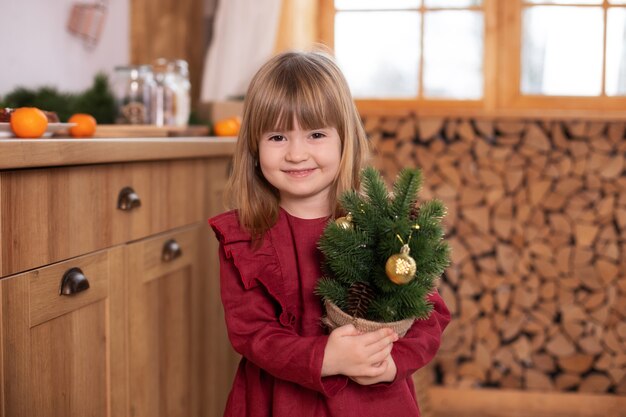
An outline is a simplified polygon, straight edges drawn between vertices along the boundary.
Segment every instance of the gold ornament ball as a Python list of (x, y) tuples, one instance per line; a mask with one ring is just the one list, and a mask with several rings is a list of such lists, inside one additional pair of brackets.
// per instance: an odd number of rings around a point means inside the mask
[(393, 255), (387, 260), (385, 268), (386, 274), (391, 281), (398, 285), (403, 285), (412, 281), (415, 277), (417, 269), (415, 260), (410, 256), (409, 257), (408, 245), (404, 245), (400, 254)]
[(340, 227), (346, 230), (351, 229), (353, 228), (352, 217), (349, 213), (348, 215), (344, 217), (340, 217), (335, 220), (335, 223)]

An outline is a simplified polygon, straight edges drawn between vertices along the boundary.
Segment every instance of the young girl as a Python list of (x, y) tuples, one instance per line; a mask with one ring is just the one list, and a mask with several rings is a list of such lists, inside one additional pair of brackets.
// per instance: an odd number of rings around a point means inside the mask
[(433, 358), (439, 346), (442, 332), (449, 320), (449, 313), (439, 295), (431, 295), (434, 310), (428, 320), (418, 320), (402, 340), (389, 328), (361, 335), (351, 324), (327, 333), (320, 320), (323, 315), (321, 300), (313, 293), (319, 276), (321, 258), (317, 243), (327, 222), (337, 216), (337, 198), (343, 191), (359, 187), (359, 173), (366, 162), (369, 150), (364, 131), (344, 77), (332, 59), (321, 53), (285, 53), (272, 58), (255, 75), (247, 92), (242, 123), (234, 159), (234, 170), (228, 184), (226, 197), (235, 210), (218, 215), (209, 221), (220, 243), (221, 294), (229, 337), (234, 348), (242, 357), (226, 407), (225, 416), (244, 417), (419, 416), (411, 375)]

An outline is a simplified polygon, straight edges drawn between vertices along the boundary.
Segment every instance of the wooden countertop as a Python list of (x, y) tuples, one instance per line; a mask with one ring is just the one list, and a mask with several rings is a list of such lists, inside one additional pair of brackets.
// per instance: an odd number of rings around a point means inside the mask
[(54, 166), (80, 165), (117, 162), (209, 157), (214, 156), (231, 156), (235, 148), (236, 138), (194, 137), (175, 137), (171, 138), (78, 139), (0, 139), (0, 170)]

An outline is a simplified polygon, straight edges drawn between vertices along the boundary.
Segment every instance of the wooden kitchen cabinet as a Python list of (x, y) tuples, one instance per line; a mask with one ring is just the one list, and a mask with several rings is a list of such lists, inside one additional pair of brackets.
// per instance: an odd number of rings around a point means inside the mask
[[(101, 151), (85, 157), (85, 149), (71, 142), (66, 166), (40, 167), (41, 161), (23, 167), (25, 157), (0, 160), (0, 417), (62, 416), (203, 417), (221, 416), (237, 362), (226, 336), (219, 294), (219, 271), (216, 242), (205, 219), (223, 209), (221, 197), (233, 147), (220, 142), (217, 152), (210, 142), (178, 140), (178, 147), (168, 144), (173, 153), (135, 149), (127, 142), (110, 142), (110, 162), (103, 161)], [(64, 277), (75, 293), (60, 295)], [(87, 141), (87, 146), (101, 147), (103, 143)], [(118, 208), (124, 194), (126, 211)], [(130, 186), (132, 193), (122, 191)], [(20, 152), (11, 147), (7, 152)]]

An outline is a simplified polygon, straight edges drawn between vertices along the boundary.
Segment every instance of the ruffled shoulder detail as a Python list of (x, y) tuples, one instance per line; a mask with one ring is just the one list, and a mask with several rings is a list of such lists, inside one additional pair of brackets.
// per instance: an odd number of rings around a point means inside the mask
[(252, 238), (249, 232), (245, 231), (240, 225), (239, 223), (237, 210), (231, 210), (218, 215), (208, 220), (209, 224), (214, 231), (218, 240), (223, 244), (228, 244), (243, 241), (251, 242)]
[(285, 297), (284, 280), (277, 251), (267, 233), (259, 248), (252, 248), (252, 236), (239, 225), (237, 210), (232, 210), (209, 219), (209, 223), (221, 245), (227, 259), (231, 260), (238, 271), (245, 289), (250, 289), (262, 284), (268, 292), (281, 306), (285, 310)]

